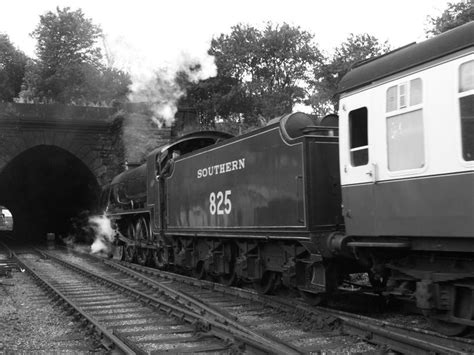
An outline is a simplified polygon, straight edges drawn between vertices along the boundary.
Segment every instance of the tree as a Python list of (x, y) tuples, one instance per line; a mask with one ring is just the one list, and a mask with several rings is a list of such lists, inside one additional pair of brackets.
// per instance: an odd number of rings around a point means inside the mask
[(24, 89), (20, 95), (21, 99), (26, 101), (55, 102), (74, 104), (92, 104), (109, 103), (114, 99), (125, 99), (128, 92), (128, 86), (131, 82), (129, 75), (116, 69), (105, 67), (102, 63), (102, 57), (101, 50), (97, 43), (101, 39), (102, 31), (100, 27), (93, 24), (91, 19), (86, 18), (81, 9), (72, 12), (68, 7), (63, 9), (57, 8), (55, 12), (48, 12), (40, 17), (40, 23), (31, 35), (38, 40), (36, 48), (38, 60), (28, 64), (24, 84)]
[(287, 24), (277, 25), (268, 23), (263, 30), (247, 25), (239, 24), (233, 27), (230, 34), (223, 34), (212, 40), (209, 54), (214, 56), (217, 68), (217, 77), (191, 85), (187, 85), (188, 95), (182, 100), (195, 107), (198, 106), (202, 120), (209, 123), (213, 122), (216, 118), (239, 123), (254, 123), (263, 117), (267, 119), (290, 112), (295, 104), (304, 100), (306, 95), (303, 84), (308, 81), (312, 70), (312, 66), (320, 55), (319, 49), (312, 43), (313, 35), (297, 27), (293, 27)]
[(14, 47), (9, 38), (6, 34), (0, 34), (0, 101), (12, 101), (19, 93), (21, 89), (21, 86), (25, 71), (27, 60), (27, 56), (22, 52)]
[(311, 86), (313, 93), (308, 103), (312, 106), (317, 115), (322, 116), (331, 113), (337, 112), (339, 96), (337, 92), (339, 83), (343, 76), (358, 62), (375, 57), (387, 52), (391, 48), (387, 42), (382, 43), (374, 37), (367, 34), (358, 34), (360, 35), (351, 34), (346, 41), (336, 48), (333, 55), (329, 58), (324, 58), (315, 68), (313, 80), (311, 82)]
[(434, 36), (449, 30), (466, 23), (474, 20), (474, 0), (466, 0), (456, 3), (448, 3), (447, 7), (444, 11), (440, 16), (436, 17), (429, 16), (428, 19), (430, 26), (426, 31), (427, 36)]

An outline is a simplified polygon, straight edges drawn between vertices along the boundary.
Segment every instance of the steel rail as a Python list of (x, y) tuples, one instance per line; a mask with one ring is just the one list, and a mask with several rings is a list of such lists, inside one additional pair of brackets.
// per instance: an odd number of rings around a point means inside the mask
[(119, 338), (106, 328), (89, 316), (78, 307), (76, 306), (74, 302), (49, 282), (45, 280), (31, 267), (20, 259), (20, 257), (13, 252), (13, 256), (17, 261), (34, 279), (40, 286), (53, 293), (59, 297), (66, 303), (68, 307), (73, 309), (76, 314), (78, 314), (90, 324), (94, 327), (94, 331), (101, 336), (103, 345), (111, 350), (118, 350), (124, 354), (131, 355), (135, 355), (137, 351), (135, 351), (127, 345)]
[(230, 324), (224, 324), (214, 319), (203, 319), (202, 315), (191, 310), (176, 306), (176, 305), (134, 289), (108, 277), (103, 275), (97, 275), (76, 265), (70, 263), (45, 251), (37, 250), (47, 257), (52, 259), (68, 268), (94, 279), (122, 289), (127, 293), (146, 300), (149, 305), (154, 305), (159, 308), (165, 306), (170, 314), (190, 323), (201, 323), (204, 330), (208, 330), (213, 334), (222, 339), (227, 339), (234, 338), (258, 351), (266, 353), (283, 354), (301, 354), (302, 352), (290, 345), (279, 341), (277, 339), (266, 337), (248, 330), (244, 330), (237, 328)]
[[(284, 307), (288, 313), (297, 311), (308, 316), (320, 317), (325, 316), (330, 324), (337, 319), (341, 322), (342, 328), (349, 333), (358, 336), (370, 343), (384, 346), (388, 345), (392, 349), (404, 353), (454, 354), (469, 354), (474, 352), (474, 341), (462, 338), (450, 338), (431, 331), (418, 329), (409, 329), (400, 325), (332, 309), (320, 306), (316, 307), (305, 305), (301, 302), (289, 301), (280, 297), (261, 295), (252, 290), (230, 287), (204, 280), (198, 280), (194, 278), (121, 261), (106, 261), (106, 263), (120, 264), (133, 270), (163, 277), (167, 279), (183, 282), (187, 284), (216, 290), (228, 294), (232, 294), (246, 299), (260, 302), (276, 307)], [(446, 344), (438, 344), (439, 340), (443, 340)]]
[[(169, 297), (170, 297), (188, 307), (192, 307), (204, 317), (208, 315), (216, 317), (214, 318), (210, 318), (225, 325), (231, 326), (244, 332), (257, 339), (266, 340), (265, 337), (251, 330), (246, 326), (239, 322), (235, 321), (233, 316), (225, 314), (220, 310), (216, 309), (188, 294), (184, 292), (176, 290), (131, 269), (113, 262), (104, 259), (105, 264), (130, 276), (139, 281), (159, 290)], [(281, 343), (282, 345), (289, 346), (287, 343)], [(296, 353), (299, 349), (293, 348)], [(272, 340), (277, 342), (280, 340)]]
[(8, 258), (12, 258), (14, 257), (14, 253), (13, 252), (8, 246), (8, 245), (1, 241), (0, 242), (0, 246), (4, 248), (7, 252)]

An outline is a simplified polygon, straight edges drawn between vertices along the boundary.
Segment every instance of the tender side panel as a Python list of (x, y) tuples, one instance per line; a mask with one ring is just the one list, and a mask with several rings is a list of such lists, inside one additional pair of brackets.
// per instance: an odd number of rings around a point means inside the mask
[(304, 207), (303, 154), (303, 143), (289, 145), (282, 140), (279, 129), (275, 127), (186, 158), (176, 161), (172, 175), (166, 182), (167, 194), (168, 230), (205, 229), (303, 228), (306, 224)]

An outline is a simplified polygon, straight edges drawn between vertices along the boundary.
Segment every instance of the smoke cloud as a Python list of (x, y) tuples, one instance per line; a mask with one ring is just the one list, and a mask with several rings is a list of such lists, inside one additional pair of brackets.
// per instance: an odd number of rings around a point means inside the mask
[(180, 87), (176, 81), (176, 77), (178, 73), (184, 73), (189, 81), (195, 83), (200, 80), (204, 80), (217, 74), (217, 69), (214, 61), (214, 57), (208, 55), (202, 56), (196, 56), (182, 51), (180, 56), (172, 63), (168, 63), (164, 66), (157, 68), (153, 66), (146, 66), (138, 71), (132, 72), (132, 77), (133, 83), (131, 86), (132, 93), (130, 96), (131, 101), (148, 103), (153, 114), (152, 119), (158, 127), (164, 126), (169, 127), (173, 124), (175, 115), (178, 109), (177, 104), (179, 99), (187, 93)]
[(214, 76), (218, 73), (214, 58), (207, 53), (210, 43), (196, 43), (180, 44), (189, 49), (176, 51), (180, 43), (171, 43), (153, 46), (150, 42), (145, 49), (139, 48), (124, 37), (113, 38), (105, 34), (103, 38), (105, 54), (109, 64), (130, 73), (132, 79), (131, 92), (129, 99), (133, 102), (147, 103), (153, 113), (152, 121), (159, 127), (172, 125), (177, 111), (177, 101), (187, 93), (176, 83), (176, 75), (181, 72), (186, 74), (188, 79), (194, 83)]
[(115, 239), (116, 231), (112, 226), (111, 220), (105, 216), (94, 216), (89, 218), (89, 225), (93, 230), (95, 235), (95, 239), (91, 246), (91, 253), (93, 254), (102, 252), (107, 254), (111, 253)]

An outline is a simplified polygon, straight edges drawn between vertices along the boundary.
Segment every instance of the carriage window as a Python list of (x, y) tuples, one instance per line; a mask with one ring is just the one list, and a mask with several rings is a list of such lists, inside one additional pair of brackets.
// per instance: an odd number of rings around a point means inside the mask
[(459, 96), (460, 112), (461, 126), (462, 148), (464, 161), (474, 161), (474, 60), (461, 64), (459, 71)]
[(395, 171), (422, 168), (424, 165), (424, 140), (423, 129), (422, 110), (416, 110), (406, 113), (392, 116), (387, 118), (387, 137), (388, 159), (388, 167), (390, 171)]
[(393, 86), (387, 89), (386, 100), (386, 112), (390, 112), (396, 110), (398, 106), (397, 107), (398, 88), (397, 86)]
[(421, 108), (422, 100), (422, 82), (420, 78), (417, 78), (388, 88), (386, 93), (387, 131), (387, 142), (388, 170), (393, 171), (416, 169), (423, 167), (425, 163), (424, 148), (423, 113)]
[(386, 112), (390, 112), (405, 108), (412, 106), (418, 105), (422, 103), (422, 82), (420, 78), (418, 78), (388, 88), (386, 94)]
[(363, 107), (352, 111), (349, 114), (350, 145), (351, 166), (359, 166), (366, 165), (369, 159), (368, 142), (368, 115), (367, 108)]
[(421, 79), (418, 78), (410, 81), (410, 106), (412, 106), (417, 105), (422, 103), (422, 83)]

